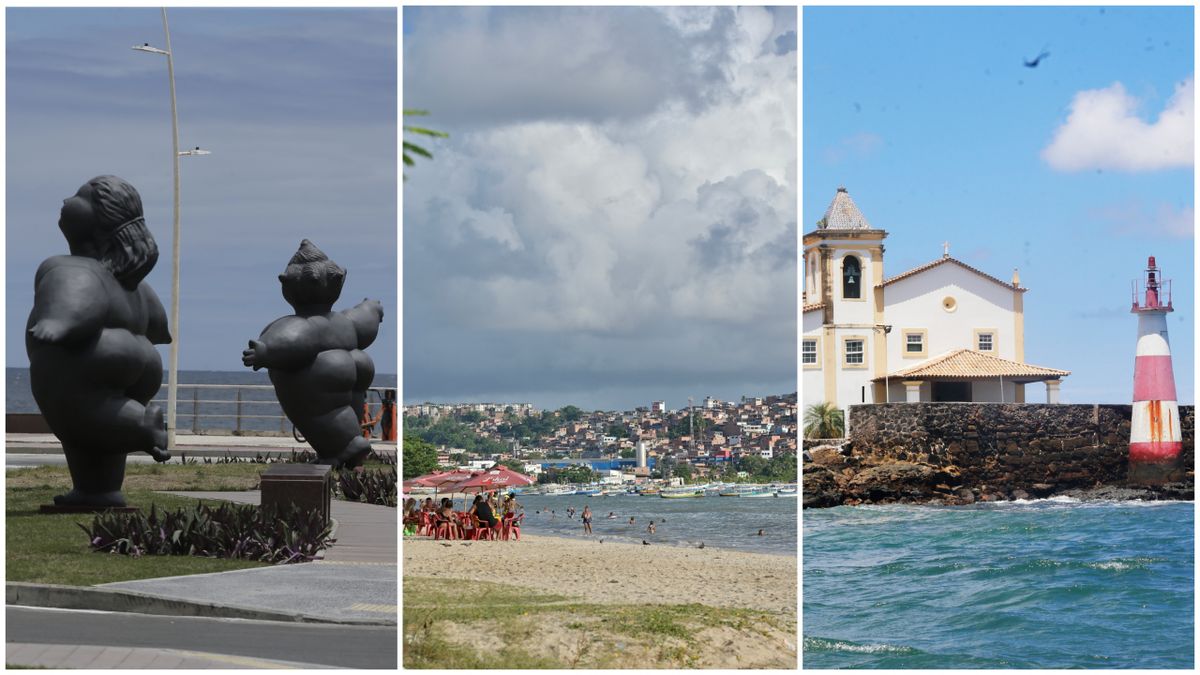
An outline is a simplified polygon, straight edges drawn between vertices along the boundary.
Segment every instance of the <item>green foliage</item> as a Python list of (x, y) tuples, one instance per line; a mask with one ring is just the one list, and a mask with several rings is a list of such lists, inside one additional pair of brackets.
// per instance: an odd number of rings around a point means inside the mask
[(667, 432), (669, 438), (677, 438), (688, 435), (693, 428), (697, 438), (702, 437), (707, 429), (709, 422), (699, 411), (693, 411), (692, 416), (692, 422), (693, 426), (689, 428), (689, 420), (687, 415), (680, 416), (669, 424)]
[(341, 470), (336, 473), (338, 491), (342, 500), (393, 507), (397, 507), (397, 471), (394, 465), (380, 469)]
[(78, 524), (87, 533), (92, 550), (134, 556), (177, 555), (241, 559), (280, 564), (312, 561), (319, 551), (329, 546), (333, 541), (330, 537), (332, 526), (323, 521), (321, 514), (293, 506), (281, 511), (268, 507), (226, 503), (214, 508), (200, 502), (190, 508), (160, 511), (154, 504), (148, 513), (106, 511), (94, 516), (91, 528)]
[(598, 474), (587, 465), (570, 465), (563, 467), (550, 467), (543, 470), (538, 479), (538, 483), (591, 483), (599, 478)]
[[(430, 473), (437, 468), (437, 451), (433, 445), (421, 438), (405, 433), (403, 439), (403, 466), (405, 480)], [(410, 429), (406, 425), (406, 433)]]
[(745, 471), (750, 475), (744, 480), (748, 482), (783, 483), (797, 483), (797, 467), (796, 456), (791, 454), (778, 454), (768, 460), (756, 455), (747, 455), (735, 460), (734, 465), (734, 471)]
[[(415, 162), (410, 154), (417, 155), (431, 160), (434, 156), (426, 149), (405, 139), (403, 145), (403, 162), (405, 166), (413, 166)], [(449, 136), (447, 133), (413, 125), (403, 125), (404, 134), (414, 134), (434, 138), (445, 138)], [(425, 110), (407, 109), (403, 111), (403, 116), (426, 116), (430, 113)]]
[(636, 450), (632, 448), (628, 448), (626, 449), (622, 449), (619, 454), (620, 458), (625, 459), (635, 458), (636, 454)]
[(573, 405), (569, 405), (559, 409), (558, 413), (562, 421), (569, 422), (577, 421), (582, 417), (583, 411), (579, 408)]
[[(460, 448), (468, 452), (483, 455), (492, 455), (504, 452), (508, 449), (506, 444), (495, 439), (482, 437), (470, 426), (448, 417), (439, 418), (436, 422), (420, 417), (405, 417), (405, 439), (415, 436), (437, 447)], [(405, 478), (411, 477), (406, 470)]]
[(621, 439), (628, 438), (630, 434), (628, 427), (623, 424), (609, 424), (606, 430), (606, 434)]
[(844, 434), (844, 419), (842, 410), (832, 403), (823, 402), (809, 406), (806, 410), (804, 416), (804, 435), (806, 439), (823, 439), (842, 438)]
[(693, 476), (693, 467), (689, 464), (678, 464), (674, 466), (673, 473), (674, 476), (682, 478), (686, 481), (690, 481)]
[[(51, 487), (13, 487), (11, 476), (17, 472), (11, 471), (5, 506), (7, 513), (5, 574), (7, 581), (85, 586), (148, 578), (217, 572), (259, 567), (265, 564), (248, 560), (178, 556), (133, 558), (114, 555), (94, 555), (77, 524), (92, 518), (83, 514), (42, 514), (38, 512), (39, 505), (51, 502), (54, 495), (70, 489), (71, 483), (65, 467), (52, 467), (62, 470), (62, 480), (46, 481), (61, 484)], [(143, 489), (129, 489), (128, 483), (123, 491), (128, 501), (146, 510), (154, 503), (160, 508), (191, 508), (196, 500)], [(186, 480), (153, 489), (205, 489), (180, 487)], [(131, 471), (144, 466), (130, 463)], [(250, 465), (242, 465), (239, 469), (252, 469)], [(185, 468), (175, 465), (175, 472)]]

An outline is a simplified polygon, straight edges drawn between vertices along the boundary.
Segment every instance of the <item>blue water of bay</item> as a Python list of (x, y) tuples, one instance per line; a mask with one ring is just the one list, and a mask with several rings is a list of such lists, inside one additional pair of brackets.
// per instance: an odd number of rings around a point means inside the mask
[(956, 507), (892, 505), (805, 510), (803, 520), (803, 668), (1193, 668), (1194, 653), (1194, 502), (1077, 502), (1059, 499)]
[[(193, 426), (192, 412), (196, 413), (196, 428), (200, 430), (220, 431), (233, 430), (237, 425), (236, 387), (216, 389), (204, 389), (180, 388), (177, 410), (179, 428), (188, 432)], [(273, 389), (242, 390), (244, 416), (240, 427), (245, 430), (290, 432), (290, 424), (283, 426), (277, 416), (283, 415)], [(265, 371), (239, 371), (179, 370), (179, 384), (242, 385), (263, 385), (270, 387), (271, 383)], [(30, 389), (29, 368), (6, 368), (6, 384), (5, 397), (6, 413), (35, 413), (39, 411)], [(376, 373), (372, 387), (396, 387), (397, 378), (395, 374)], [(161, 403), (167, 396), (165, 372), (163, 386), (155, 397)], [(374, 410), (378, 405), (379, 399), (372, 395), (368, 401)], [(264, 417), (249, 417), (257, 414)]]

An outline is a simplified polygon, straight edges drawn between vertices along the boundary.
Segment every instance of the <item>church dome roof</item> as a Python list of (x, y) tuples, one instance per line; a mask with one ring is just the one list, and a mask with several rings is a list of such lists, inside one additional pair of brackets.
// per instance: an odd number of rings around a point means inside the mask
[(868, 230), (872, 229), (865, 217), (851, 198), (845, 187), (839, 187), (835, 196), (818, 225), (819, 229), (850, 230)]

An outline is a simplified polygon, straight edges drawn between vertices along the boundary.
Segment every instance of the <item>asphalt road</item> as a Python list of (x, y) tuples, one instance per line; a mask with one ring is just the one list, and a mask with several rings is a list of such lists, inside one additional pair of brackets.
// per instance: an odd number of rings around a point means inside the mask
[(20, 643), (90, 645), (129, 647), (165, 648), (364, 669), (397, 669), (397, 627), (361, 627), (188, 617), (174, 617), (86, 610), (67, 610), (6, 606), (5, 641)]

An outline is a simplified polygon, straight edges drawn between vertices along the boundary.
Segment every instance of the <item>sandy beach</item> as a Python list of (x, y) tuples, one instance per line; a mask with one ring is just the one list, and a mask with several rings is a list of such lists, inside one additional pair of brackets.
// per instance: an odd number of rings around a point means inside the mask
[(658, 545), (648, 546), (530, 535), (524, 535), (520, 541), (449, 542), (407, 537), (403, 542), (402, 575), (498, 582), (582, 598), (592, 602), (636, 603), (645, 602), (676, 604), (694, 602), (719, 607), (739, 607), (795, 615), (797, 608), (797, 558), (712, 548), (694, 549)]

